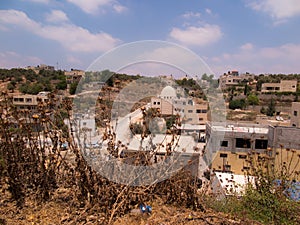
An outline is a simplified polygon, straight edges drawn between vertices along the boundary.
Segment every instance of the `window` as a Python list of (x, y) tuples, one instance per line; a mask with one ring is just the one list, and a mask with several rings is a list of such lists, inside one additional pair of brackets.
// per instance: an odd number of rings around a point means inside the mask
[(193, 110), (188, 110), (188, 113), (193, 113)]
[(246, 159), (247, 157), (247, 155), (239, 155), (239, 159)]
[(202, 110), (202, 113), (207, 113), (207, 110)]
[(224, 147), (228, 147), (228, 141), (221, 141), (220, 144), (220, 146)]
[(236, 147), (239, 148), (250, 148), (251, 146), (251, 144), (250, 139), (238, 138), (236, 138)]
[(26, 102), (28, 103), (32, 102), (32, 99), (30, 98), (26, 98)]
[(199, 120), (199, 121), (203, 121), (204, 119), (200, 117)]
[(231, 171), (231, 165), (224, 165), (224, 171)]
[(160, 105), (160, 102), (157, 102), (157, 105)]
[(156, 105), (156, 102), (153, 102), (154, 105)]
[(228, 155), (225, 153), (220, 153), (220, 158), (227, 158)]
[(83, 126), (86, 126), (87, 123), (85, 122), (83, 122)]
[(297, 116), (297, 111), (294, 111), (293, 115), (294, 113), (294, 116)]
[(241, 170), (249, 170), (251, 168), (247, 166), (243, 166), (243, 169)]
[(256, 139), (255, 142), (255, 149), (267, 149), (268, 144), (268, 140), (262, 140)]
[(196, 113), (201, 113), (201, 111), (202, 110), (198, 109), (197, 108)]

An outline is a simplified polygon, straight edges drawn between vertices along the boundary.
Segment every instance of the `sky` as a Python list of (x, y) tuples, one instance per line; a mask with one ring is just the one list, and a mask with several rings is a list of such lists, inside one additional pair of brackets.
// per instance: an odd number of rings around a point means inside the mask
[[(96, 59), (121, 46), (134, 42), (148, 40), (157, 40), (175, 44), (191, 51), (200, 57), (217, 77), (227, 71), (234, 70), (258, 74), (265, 73), (300, 73), (300, 0), (237, 0), (233, 1), (223, 0), (154, 0), (150, 1), (142, 0), (0, 0), (0, 68), (15, 68), (45, 64), (54, 66), (58, 69), (68, 70), (72, 68), (86, 70)], [(138, 65), (127, 70), (133, 73), (150, 73), (151, 67), (149, 62), (142, 66)], [(155, 51), (170, 57), (181, 59), (180, 53), (168, 46), (162, 51)], [(167, 68), (161, 68), (161, 73), (171, 73)]]

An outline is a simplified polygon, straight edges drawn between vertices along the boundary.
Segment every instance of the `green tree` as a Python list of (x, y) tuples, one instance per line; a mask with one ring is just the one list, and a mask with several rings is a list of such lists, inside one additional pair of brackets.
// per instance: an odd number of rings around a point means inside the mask
[(13, 92), (15, 88), (15, 84), (14, 86), (11, 82), (9, 84), (8, 82), (7, 89)]
[(274, 99), (271, 99), (270, 103), (269, 104), (266, 112), (267, 116), (273, 116), (276, 110), (275, 107), (275, 103)]
[(67, 88), (67, 84), (66, 80), (62, 80), (56, 85), (56, 89), (61, 90), (65, 90)]
[(255, 94), (250, 94), (247, 98), (247, 103), (250, 105), (258, 105), (259, 104), (259, 100), (258, 96), (254, 95)]
[(251, 87), (250, 86), (249, 87), (247, 83), (244, 88), (244, 95), (247, 96), (249, 95), (251, 91)]
[(74, 82), (76, 83), (72, 83), (70, 86), (69, 93), (72, 95), (74, 95), (76, 92), (77, 87), (78, 83), (79, 82)]
[(246, 103), (245, 99), (239, 99), (235, 100), (231, 100), (229, 103), (229, 108), (234, 110), (235, 109), (244, 109), (246, 107)]

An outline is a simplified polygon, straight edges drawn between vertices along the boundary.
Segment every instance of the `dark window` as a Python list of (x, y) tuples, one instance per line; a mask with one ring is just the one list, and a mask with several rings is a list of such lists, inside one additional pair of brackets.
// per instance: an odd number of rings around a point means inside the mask
[(239, 155), (239, 159), (246, 159), (247, 157), (247, 155)]
[(224, 168), (225, 171), (231, 171), (231, 165), (225, 165)]
[(199, 121), (203, 121), (204, 119), (203, 118), (199, 118)]
[(228, 141), (221, 141), (220, 145), (223, 147), (228, 147)]
[(220, 153), (220, 157), (223, 158), (227, 158), (227, 154), (225, 153)]
[(247, 166), (245, 166), (244, 165), (243, 170), (249, 170), (251, 168)]
[(294, 116), (297, 116), (297, 111), (294, 111)]
[(156, 102), (153, 102), (154, 105), (156, 105)]
[(255, 149), (267, 149), (268, 144), (268, 140), (262, 140), (256, 139), (255, 142)]
[(188, 113), (192, 113), (194, 111), (192, 110), (188, 110)]
[(160, 105), (160, 102), (157, 102), (157, 105)]
[(250, 148), (251, 146), (250, 139), (236, 138), (236, 147), (239, 148)]
[(202, 113), (207, 113), (207, 110), (202, 110)]
[(197, 108), (196, 113), (201, 113), (201, 111), (202, 110), (198, 109)]
[(280, 88), (279, 87), (275, 87), (275, 90), (280, 90)]

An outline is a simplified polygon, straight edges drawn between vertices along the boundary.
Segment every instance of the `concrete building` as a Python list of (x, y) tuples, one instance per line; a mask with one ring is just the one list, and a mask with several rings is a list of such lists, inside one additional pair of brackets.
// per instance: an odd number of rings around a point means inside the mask
[(22, 109), (34, 110), (37, 108), (39, 101), (43, 102), (47, 102), (49, 100), (47, 94), (49, 93), (47, 92), (41, 92), (37, 95), (17, 95), (13, 96), (13, 103), (19, 110)]
[(250, 152), (255, 153), (258, 161), (263, 159), (264, 156), (269, 157), (274, 157), (274, 164), (277, 169), (281, 169), (283, 165), (289, 165), (289, 169), (292, 171), (300, 171), (300, 129), (295, 127), (265, 126), (254, 124), (231, 124), (227, 125), (217, 124), (207, 124), (206, 133), (207, 142), (205, 158), (207, 162), (211, 162), (211, 170), (219, 172), (227, 172), (237, 174), (244, 174), (250, 169), (247, 161)]
[(251, 80), (253, 81), (248, 83), (250, 84), (254, 81), (255, 75), (253, 74), (247, 73), (239, 75), (239, 72), (237, 71), (228, 71), (228, 73), (224, 73), (219, 79), (219, 87), (224, 90), (225, 89), (231, 87), (240, 85), (243, 81), (249, 82), (247, 81)]
[(46, 64), (41, 64), (37, 66), (29, 66), (25, 67), (25, 69), (30, 70), (30, 69), (32, 70), (37, 74), (38, 74), (40, 70), (54, 71), (55, 70), (54, 66), (44, 65)]
[(204, 125), (207, 121), (208, 102), (204, 101), (197, 103), (194, 102), (192, 98), (188, 97), (189, 98), (180, 97), (174, 88), (170, 86), (166, 86), (158, 97), (151, 98), (151, 108), (155, 108), (160, 110), (161, 114), (165, 116), (175, 115), (179, 115), (181, 118), (183, 123), (194, 124), (200, 124)]
[(199, 104), (193, 102), (190, 104), (186, 104), (186, 106), (184, 108), (184, 112), (185, 112), (183, 121), (186, 123), (194, 124), (198, 124), (202, 125), (206, 124), (207, 120), (208, 103), (207, 102), (203, 102)]
[(81, 78), (85, 75), (85, 71), (75, 69), (71, 69), (71, 71), (65, 71), (64, 73), (66, 77), (67, 83), (70, 84), (74, 83), (79, 82)]
[(159, 166), (163, 166), (163, 162), (167, 159), (167, 163), (172, 165), (172, 171), (175, 171), (184, 168), (190, 172), (195, 176), (199, 176), (200, 155), (200, 151), (193, 137), (189, 135), (181, 135), (175, 138), (175, 142), (173, 135), (156, 134), (151, 140), (152, 145), (149, 145), (150, 141), (150, 136), (146, 137), (142, 142), (139, 138), (135, 137), (131, 139), (126, 148), (119, 153), (122, 158), (124, 158), (124, 162), (127, 164), (134, 164), (138, 163), (143, 165), (147, 160), (154, 164), (158, 164)]
[(245, 170), (249, 169), (245, 159), (247, 159), (247, 155), (252, 149), (259, 153), (265, 153), (265, 152), (269, 146), (269, 127), (255, 124), (215, 124), (207, 123), (206, 134), (207, 143), (206, 150), (206, 162), (210, 161), (212, 170), (216, 171), (225, 172), (231, 172), (237, 174), (244, 174)]
[(295, 127), (300, 128), (300, 102), (294, 102), (292, 103), (291, 114), (290, 125)]
[(261, 91), (262, 93), (277, 92), (296, 92), (297, 90), (297, 80), (281, 80), (280, 83), (263, 83), (262, 86)]

